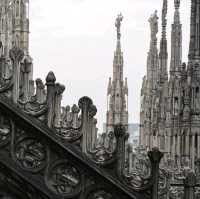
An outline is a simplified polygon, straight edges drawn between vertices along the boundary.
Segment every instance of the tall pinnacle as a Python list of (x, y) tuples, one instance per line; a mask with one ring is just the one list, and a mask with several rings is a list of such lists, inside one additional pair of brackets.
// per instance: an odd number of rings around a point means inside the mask
[(162, 18), (162, 35), (160, 45), (160, 51), (159, 55), (160, 63), (160, 72), (159, 70), (160, 76), (160, 81), (161, 83), (165, 82), (168, 78), (167, 65), (168, 54), (167, 49), (167, 44), (166, 33), (167, 19), (166, 19), (168, 4), (168, 0), (163, 0)]
[(175, 9), (174, 16), (174, 21), (172, 25), (171, 38), (171, 56), (170, 71), (172, 77), (176, 72), (180, 71), (179, 70), (182, 62), (182, 26), (180, 22), (180, 14), (179, 10), (180, 6), (180, 0), (174, 0), (174, 5)]
[(123, 77), (123, 54), (121, 50), (121, 44), (120, 40), (121, 36), (121, 23), (123, 19), (123, 17), (121, 13), (117, 16), (115, 23), (115, 25), (117, 32), (117, 45), (116, 50), (114, 54), (113, 72), (113, 76), (114, 80), (115, 80), (119, 79), (118, 80), (122, 81)]
[(162, 15), (162, 38), (165, 39), (166, 37), (166, 33), (167, 19), (166, 20), (167, 10), (168, 4), (167, 0), (163, 0), (163, 4)]
[(191, 0), (191, 13), (190, 36), (190, 44), (189, 57), (190, 61), (192, 59), (200, 60), (200, 0)]
[(121, 23), (123, 19), (123, 17), (121, 13), (117, 16), (117, 17), (115, 21), (115, 25), (117, 32), (117, 45), (115, 53), (114, 51), (113, 70), (113, 79), (109, 78), (107, 97), (108, 97), (108, 106), (107, 117), (106, 128), (106, 132), (109, 132), (114, 130), (114, 125), (120, 123), (126, 126), (127, 128), (128, 124), (128, 105), (127, 101), (128, 95), (128, 89), (127, 80), (124, 81), (123, 74), (123, 53), (121, 49), (121, 45), (120, 41), (121, 37)]

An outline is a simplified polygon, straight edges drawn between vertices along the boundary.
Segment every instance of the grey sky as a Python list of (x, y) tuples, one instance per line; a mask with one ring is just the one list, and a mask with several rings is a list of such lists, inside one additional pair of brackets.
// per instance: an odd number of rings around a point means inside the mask
[[(122, 26), (122, 47), (124, 54), (124, 71), (125, 77), (128, 77), (129, 91), (129, 122), (139, 122), (140, 94), (140, 90), (143, 77), (146, 71), (146, 58), (149, 47), (149, 29), (148, 18), (157, 8), (159, 16), (161, 16), (162, 0), (55, 0), (32, 0), (30, 7), (30, 53), (34, 60), (34, 78), (40, 77), (44, 80), (49, 70), (53, 70), (56, 76), (58, 81), (66, 86), (66, 90), (64, 94), (63, 101), (63, 105), (77, 103), (79, 98), (85, 95), (91, 97), (98, 109), (98, 127), (102, 130), (102, 124), (105, 120), (106, 108), (106, 96), (108, 80), (109, 76), (112, 76), (112, 67), (113, 55), (116, 45), (116, 33), (114, 25), (116, 16), (120, 11), (124, 16), (124, 20)], [(183, 26), (183, 61), (187, 61), (187, 57), (189, 36), (190, 0), (182, 0), (181, 5), (181, 19)], [(173, 6), (173, 0), (169, 0), (168, 24), (169, 50), (170, 57), (170, 32), (174, 9)]]

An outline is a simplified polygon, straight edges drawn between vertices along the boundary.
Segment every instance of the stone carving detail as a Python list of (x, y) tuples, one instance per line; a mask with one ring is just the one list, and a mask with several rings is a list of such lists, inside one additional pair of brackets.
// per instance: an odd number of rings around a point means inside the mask
[(165, 196), (168, 191), (169, 185), (168, 187), (169, 183), (169, 175), (168, 171), (164, 169), (160, 169), (159, 172), (159, 196), (163, 197), (164, 196)]
[(68, 198), (69, 197), (70, 198), (78, 194), (79, 194), (80, 191), (82, 178), (80, 173), (78, 169), (73, 165), (67, 161), (60, 161), (56, 163), (51, 167), (47, 176), (47, 181), (46, 179), (47, 184), (51, 190), (57, 194), (62, 195)]
[(1, 115), (1, 112), (0, 114), (0, 147), (6, 145), (10, 140), (11, 135), (12, 127), (11, 121), (7, 118)]
[(103, 190), (99, 190), (90, 194), (89, 195), (87, 198), (88, 199), (116, 199), (116, 197), (114, 198), (111, 193), (109, 193), (106, 191), (102, 189)]
[(104, 165), (112, 163), (116, 158), (115, 155), (116, 150), (116, 146), (113, 147), (114, 144), (113, 144), (115, 137), (114, 132), (109, 132), (107, 136), (107, 140), (109, 142), (106, 144), (105, 142), (106, 134), (102, 134), (100, 140), (101, 138), (101, 141), (98, 146), (97, 146), (95, 150), (91, 151), (90, 150), (90, 154), (92, 155), (92, 160), (93, 160), (98, 164)]
[(14, 157), (19, 165), (24, 169), (29, 171), (32, 172), (36, 172), (44, 168), (46, 162), (47, 152), (46, 148), (45, 147), (39, 140), (32, 138), (23, 138), (16, 143), (14, 153)]
[(169, 192), (169, 197), (172, 199), (184, 199), (184, 188), (182, 187), (173, 186), (175, 187), (170, 187)]
[(13, 47), (10, 51), (10, 57), (13, 61), (14, 63), (16, 61), (17, 62), (21, 61), (23, 59), (24, 55), (23, 49), (22, 51), (21, 49), (17, 47)]
[(70, 106), (62, 107), (61, 118), (61, 122), (60, 127), (54, 127), (57, 131), (57, 135), (62, 138), (68, 141), (74, 142), (74, 141), (78, 140), (81, 136), (80, 130), (81, 126), (81, 118), (79, 114), (80, 110), (78, 106), (77, 105), (73, 105), (71, 109)]
[(130, 184), (134, 187), (139, 188), (145, 185), (147, 185), (150, 179), (151, 175), (151, 163), (149, 158), (147, 154), (147, 151), (142, 147), (140, 146), (135, 149), (135, 151), (136, 151), (134, 155), (133, 162), (133, 167), (131, 173), (127, 175), (126, 176), (129, 181)]

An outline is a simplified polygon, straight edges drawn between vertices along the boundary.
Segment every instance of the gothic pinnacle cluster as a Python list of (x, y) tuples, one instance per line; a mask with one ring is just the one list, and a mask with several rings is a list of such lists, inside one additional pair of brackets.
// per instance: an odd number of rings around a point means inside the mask
[[(143, 84), (141, 92), (140, 133), (140, 143), (148, 149), (150, 149), (155, 146), (165, 153), (164, 161), (171, 159), (174, 165), (179, 166), (186, 164), (192, 168), (194, 168), (196, 161), (200, 159), (200, 127), (199, 123), (200, 119), (200, 41), (200, 33), (199, 29), (200, 25), (200, 0), (191, 0), (191, 27), (190, 40), (189, 59), (188, 64), (182, 63), (182, 26), (180, 20), (180, 0), (174, 0), (174, 4), (175, 10), (171, 33), (171, 49), (170, 72), (170, 76), (168, 80), (167, 64), (168, 58), (166, 32), (166, 16), (167, 0), (163, 0), (162, 21), (162, 36), (160, 44), (160, 48), (159, 59), (157, 59), (157, 50), (156, 42), (153, 41), (153, 37), (151, 36), (151, 43), (155, 44), (154, 48), (151, 47), (148, 55), (147, 68), (147, 75), (143, 80)], [(157, 28), (157, 18), (155, 13), (150, 19), (151, 29), (151, 35), (154, 35)]]
[[(22, 96), (22, 93), (27, 93), (33, 88), (34, 91), (33, 80), (33, 70), (32, 59), (29, 54), (29, 0), (0, 0), (0, 57), (2, 65), (0, 71), (2, 78), (0, 81), (5, 81), (11, 77), (13, 72), (16, 76), (14, 77), (19, 77), (21, 73), (22, 77), (20, 78), (21, 79), (17, 78), (13, 80), (16, 81), (16, 87), (13, 86), (14, 98), (16, 98), (12, 100), (16, 101), (19, 96), (19, 88)], [(12, 53), (12, 49), (17, 49), (17, 52), (21, 55), (17, 58), (21, 58), (20, 63), (17, 67), (12, 67), (12, 60), (16, 55)], [(27, 85), (23, 84), (27, 77)], [(24, 94), (24, 99), (28, 97)]]
[(117, 45), (116, 50), (114, 54), (113, 69), (113, 79), (109, 78), (109, 82), (107, 94), (108, 100), (107, 120), (106, 123), (106, 131), (107, 133), (115, 131), (114, 130), (114, 125), (119, 124), (119, 123), (125, 125), (127, 129), (128, 123), (128, 107), (127, 102), (128, 92), (127, 77), (124, 82), (123, 75), (123, 54), (121, 48), (121, 40), (120, 42), (121, 36), (121, 23), (123, 19), (123, 18), (122, 14), (119, 14), (116, 20), (115, 24), (117, 31)]
[(29, 45), (29, 1), (27, 0), (1, 0), (0, 3), (0, 26), (1, 24), (0, 33), (0, 39), (2, 47), (2, 52), (4, 56), (8, 57), (9, 53), (9, 50), (14, 46), (16, 46), (23, 50), (25, 55), (28, 55)]

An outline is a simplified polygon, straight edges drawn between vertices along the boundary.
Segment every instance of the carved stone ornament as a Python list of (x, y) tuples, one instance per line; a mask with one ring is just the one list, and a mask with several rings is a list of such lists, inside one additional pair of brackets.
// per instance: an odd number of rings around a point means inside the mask
[(79, 140), (82, 135), (80, 131), (80, 130), (73, 129), (63, 128), (55, 128), (56, 130), (56, 135), (67, 141), (72, 142), (77, 141), (75, 140)]
[(132, 187), (139, 188), (143, 187), (143, 186), (148, 184), (150, 180), (151, 174), (151, 163), (146, 151), (146, 150), (139, 146), (134, 150), (136, 151), (134, 155), (133, 162), (133, 168), (130, 174), (126, 175), (125, 177), (127, 178), (128, 182)]
[(37, 172), (44, 168), (46, 164), (47, 152), (46, 148), (45, 147), (39, 140), (32, 138), (23, 138), (16, 143), (14, 153), (14, 157), (19, 165), (22, 168), (31, 172)]
[(11, 58), (14, 63), (15, 61), (18, 62), (22, 60), (24, 56), (24, 52), (20, 49), (17, 47), (15, 47), (11, 49), (10, 52), (10, 58)]
[(11, 121), (7, 118), (1, 115), (1, 112), (0, 114), (0, 147), (5, 146), (10, 140), (11, 135), (12, 127)]
[(59, 195), (61, 195), (65, 197), (66, 198), (70, 198), (75, 196), (79, 194), (81, 190), (82, 176), (80, 172), (74, 165), (67, 161), (60, 161), (56, 163), (50, 168), (46, 178), (46, 182), (48, 187), (54, 192)]
[(46, 113), (48, 108), (47, 107), (46, 102), (42, 103), (37, 102), (37, 100), (36, 96), (32, 96), (29, 101), (25, 102), (18, 100), (18, 101), (25, 113), (29, 114), (30, 115), (35, 117), (39, 117), (45, 114)]
[(183, 187), (172, 186), (171, 188), (170, 186), (169, 193), (169, 197), (172, 199), (184, 199), (184, 187), (182, 186)]
[(107, 165), (112, 163), (116, 160), (115, 151), (108, 151), (110, 150), (104, 147), (106, 146), (99, 146), (95, 151), (91, 152), (90, 153), (93, 161), (97, 164), (103, 165)]

